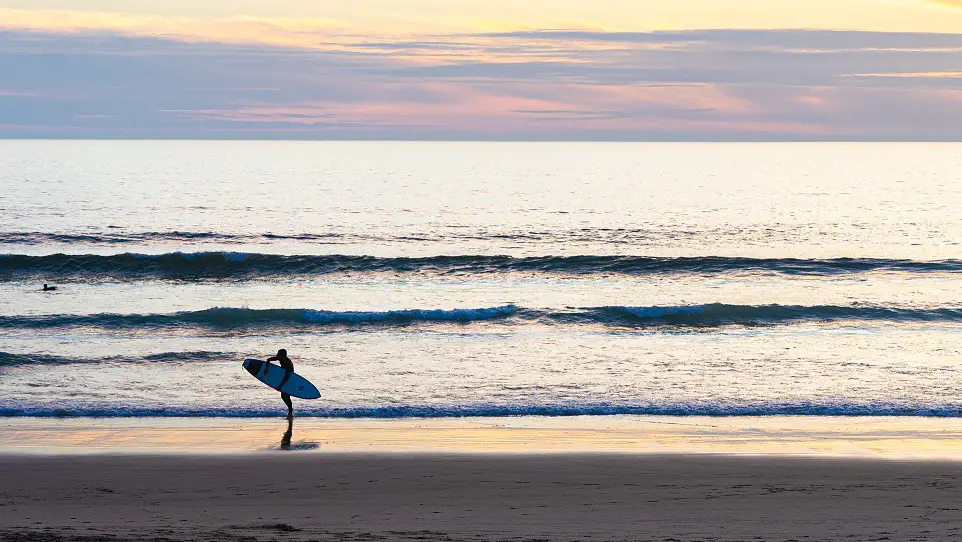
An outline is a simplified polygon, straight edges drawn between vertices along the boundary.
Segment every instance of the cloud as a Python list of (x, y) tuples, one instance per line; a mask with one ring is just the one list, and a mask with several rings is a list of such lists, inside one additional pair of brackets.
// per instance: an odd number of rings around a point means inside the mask
[(962, 0), (926, 0), (928, 1), (937, 4), (952, 7), (958, 8), (962, 8)]
[(931, 79), (929, 78), (939, 79), (950, 78), (948, 79), (962, 78), (962, 72), (909, 72), (907, 73), (872, 73), (850, 74), (842, 74), (843, 77), (881, 78), (923, 79)]
[(91, 32), (112, 33), (129, 36), (160, 37), (188, 42), (205, 42), (235, 44), (261, 44), (291, 47), (314, 48), (319, 39), (331, 36), (335, 31), (343, 28), (343, 24), (334, 20), (318, 18), (262, 18), (242, 16), (218, 18), (200, 18), (161, 16), (141, 14), (55, 10), (33, 10), (0, 8), (0, 29), (69, 34)]
[(460, 35), (358, 37), (310, 24), (281, 30), (307, 36), (329, 33), (333, 38), (303, 46), (301, 42), (194, 40), (168, 35), (148, 36), (126, 30), (132, 24), (158, 29), (140, 20), (109, 30), (70, 32), (35, 28), (0, 31), (0, 137), (237, 137), (457, 139), (723, 139), (962, 139), (962, 80), (957, 69), (962, 36), (941, 34), (750, 30), (611, 33), (587, 30), (534, 31)]
[(37, 97), (41, 96), (40, 92), (17, 90), (7, 90), (0, 88), (0, 97)]

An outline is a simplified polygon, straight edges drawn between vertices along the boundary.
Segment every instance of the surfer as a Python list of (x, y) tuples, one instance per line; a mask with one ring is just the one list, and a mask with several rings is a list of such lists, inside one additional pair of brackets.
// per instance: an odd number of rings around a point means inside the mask
[[(281, 382), (277, 387), (282, 388), (289, 378), (294, 369), (293, 362), (288, 358), (286, 349), (279, 349), (276, 356), (268, 358), (264, 366), (264, 373), (267, 374), (267, 366), (270, 361), (278, 361), (281, 367), (285, 370), (285, 374)], [(288, 408), (288, 418), (293, 419), (293, 408), (290, 394), (281, 392), (281, 397)]]
[(49, 285), (45, 283), (44, 285), (43, 283), (43, 287), (42, 291), (56, 291), (58, 288), (55, 286), (47, 286)]

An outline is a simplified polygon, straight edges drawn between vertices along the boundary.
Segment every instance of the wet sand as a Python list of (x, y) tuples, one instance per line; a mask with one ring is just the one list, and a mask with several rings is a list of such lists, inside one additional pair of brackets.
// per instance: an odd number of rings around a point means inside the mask
[(77, 455), (0, 454), (0, 540), (521, 540), (962, 540), (962, 462), (935, 462), (757, 456), (616, 454), (445, 454), (361, 453), (283, 454), (247, 453), (243, 454)]
[(57, 454), (140, 453), (156, 454), (227, 453), (287, 450), (305, 453), (358, 452), (455, 453), (571, 453), (692, 454), (706, 453), (932, 460), (962, 460), (962, 419), (903, 417), (809, 417), (797, 416), (747, 417), (592, 416), (586, 417), (537, 417), (434, 419), (335, 419), (297, 418), (290, 427), (284, 419), (174, 418), (0, 418), (0, 452)]

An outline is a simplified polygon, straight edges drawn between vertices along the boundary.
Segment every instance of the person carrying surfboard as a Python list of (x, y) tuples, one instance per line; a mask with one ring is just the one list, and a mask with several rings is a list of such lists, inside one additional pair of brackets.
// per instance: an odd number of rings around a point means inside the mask
[[(268, 363), (264, 363), (264, 373), (266, 374), (269, 362), (273, 361), (278, 361), (281, 367), (285, 370), (285, 374), (277, 388), (282, 388), (294, 371), (294, 363), (288, 358), (286, 349), (279, 349), (276, 356), (271, 357), (266, 360)], [(290, 394), (281, 392), (281, 397), (288, 408), (288, 418), (293, 418), (293, 408)]]
[[(320, 398), (320, 392), (314, 385), (302, 376), (297, 374), (293, 370), (294, 366), (292, 361), (287, 356), (286, 350), (280, 349), (276, 356), (272, 357), (267, 360), (247, 359), (242, 363), (243, 368), (251, 375), (267, 386), (280, 392), (283, 400), (288, 407), (288, 417), (293, 418), (293, 407), (291, 401), (292, 397), (309, 400)], [(280, 367), (269, 362), (275, 360), (280, 361)]]

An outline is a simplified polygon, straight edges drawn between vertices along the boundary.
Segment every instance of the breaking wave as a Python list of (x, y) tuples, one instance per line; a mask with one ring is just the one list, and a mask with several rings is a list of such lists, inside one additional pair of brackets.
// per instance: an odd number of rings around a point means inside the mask
[(81, 315), (5, 316), (0, 316), (0, 328), (47, 328), (70, 327), (115, 328), (176, 328), (180, 327), (221, 329), (322, 326), (326, 325), (387, 324), (403, 325), (418, 322), (469, 322), (499, 318), (515, 314), (518, 309), (511, 304), (500, 307), (444, 310), (440, 309), (420, 309), (381, 311), (331, 311), (307, 309), (271, 309), (219, 308), (163, 314), (103, 314)]
[(552, 309), (531, 309), (509, 304), (495, 307), (454, 309), (417, 309), (378, 311), (335, 311), (308, 309), (274, 309), (218, 308), (162, 314), (120, 314), (0, 316), (0, 329), (37, 329), (75, 327), (111, 329), (160, 328), (177, 328), (223, 330), (276, 328), (291, 329), (305, 329), (327, 326), (401, 326), (422, 323), (468, 323), (484, 321), (495, 321), (506, 326), (536, 323), (547, 325), (592, 325), (645, 328), (774, 325), (801, 321), (816, 322), (861, 321), (904, 323), (934, 322), (939, 323), (962, 323), (962, 307), (932, 308), (912, 308), (865, 305), (834, 306), (750, 305), (715, 304), (672, 306), (622, 306)]

